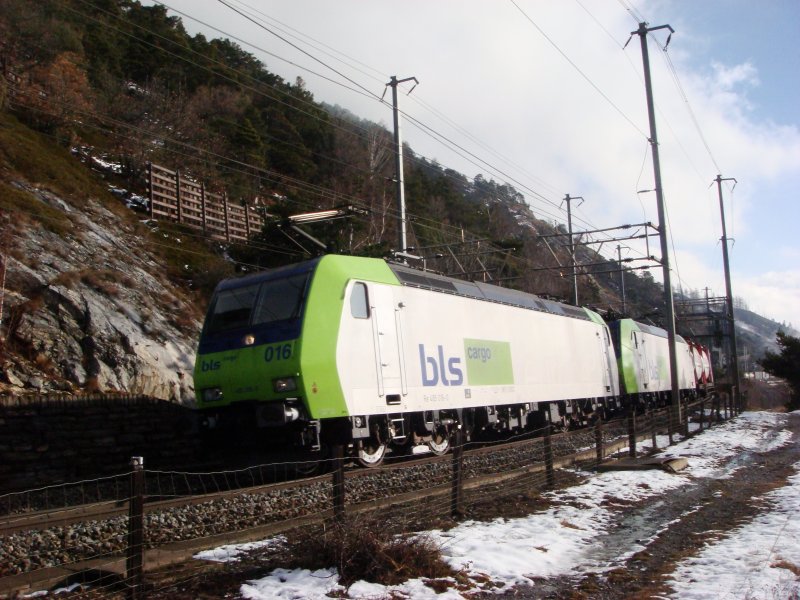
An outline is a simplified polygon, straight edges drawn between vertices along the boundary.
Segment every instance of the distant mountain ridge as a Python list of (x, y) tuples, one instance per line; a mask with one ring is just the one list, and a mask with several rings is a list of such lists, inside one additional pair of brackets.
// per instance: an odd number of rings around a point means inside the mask
[(756, 362), (767, 350), (777, 353), (776, 332), (781, 331), (795, 337), (800, 337), (800, 332), (789, 325), (782, 324), (744, 308), (734, 308), (734, 312), (737, 334), (737, 343), (740, 356), (744, 357), (745, 368), (749, 370), (758, 369)]

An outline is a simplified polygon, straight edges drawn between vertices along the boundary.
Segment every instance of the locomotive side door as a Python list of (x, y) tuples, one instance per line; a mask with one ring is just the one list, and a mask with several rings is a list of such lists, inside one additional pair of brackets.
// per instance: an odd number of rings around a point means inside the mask
[(597, 332), (597, 335), (600, 346), (600, 352), (605, 390), (608, 394), (609, 392), (617, 393), (612, 388), (612, 369), (615, 368), (615, 363), (611, 360), (610, 345), (611, 343), (607, 328), (601, 327), (604, 333)]
[(402, 395), (406, 394), (406, 384), (402, 348), (401, 308), (395, 301), (392, 286), (370, 285), (370, 300), (372, 317), (374, 349), (376, 365), (376, 370), (378, 374), (378, 395), (386, 398), (386, 404), (400, 404)]
[(644, 342), (644, 337), (641, 332), (633, 331), (631, 333), (634, 349), (636, 363), (638, 372), (639, 384), (638, 392), (643, 392), (649, 389), (650, 378), (646, 352)]

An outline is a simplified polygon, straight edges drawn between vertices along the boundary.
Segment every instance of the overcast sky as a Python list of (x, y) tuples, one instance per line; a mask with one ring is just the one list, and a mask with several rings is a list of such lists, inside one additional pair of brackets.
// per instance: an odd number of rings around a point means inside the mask
[[(290, 82), (300, 75), (317, 101), (341, 105), (361, 117), (391, 126), (391, 110), (363, 90), (380, 97), (390, 76), (418, 78), (419, 84), (409, 96), (400, 95), (401, 109), (481, 159), (470, 158), (405, 121), (402, 136), (416, 152), (462, 172), (508, 182), (522, 192), (538, 217), (565, 222), (565, 213), (559, 207), (566, 193), (586, 199), (577, 211), (576, 230), (658, 220), (655, 193), (636, 193), (654, 188), (639, 36), (622, 49), (642, 18), (652, 27), (668, 24), (675, 30), (665, 54), (666, 30), (649, 35), (663, 184), (673, 243), (674, 285), (725, 295), (716, 175), (738, 180), (723, 186), (733, 278), (733, 293), (763, 315), (800, 326), (800, 243), (798, 239), (800, 168), (800, 0), (394, 0), (224, 0), (264, 26), (260, 27), (217, 0), (169, 0), (166, 5), (180, 11), (188, 32), (233, 39)], [(602, 248), (607, 256), (615, 255), (615, 245)], [(641, 256), (642, 249), (634, 246), (627, 256)], [(285, 40), (302, 47), (308, 54), (300, 53)], [(217, 31), (189, 17), (214, 25)]]

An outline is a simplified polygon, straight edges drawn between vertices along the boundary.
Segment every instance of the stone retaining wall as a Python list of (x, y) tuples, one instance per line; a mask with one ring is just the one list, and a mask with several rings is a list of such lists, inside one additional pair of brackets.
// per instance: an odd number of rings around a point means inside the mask
[(172, 469), (197, 462), (201, 447), (193, 411), (189, 408), (170, 402), (139, 396), (98, 395), (83, 397), (49, 397), (43, 396), (0, 398), (0, 494), (63, 482), (95, 478), (127, 471), (131, 456), (146, 456), (148, 469)]

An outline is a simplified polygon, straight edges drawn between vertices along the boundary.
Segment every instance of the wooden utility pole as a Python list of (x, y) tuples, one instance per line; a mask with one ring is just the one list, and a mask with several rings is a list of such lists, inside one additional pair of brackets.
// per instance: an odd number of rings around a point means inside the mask
[(626, 300), (625, 285), (624, 274), (625, 270), (623, 266), (621, 254), (621, 247), (619, 244), (617, 247), (618, 255), (618, 259), (620, 271), (621, 301), (622, 299), (622, 315), (625, 316), (626, 314)]
[(583, 197), (571, 197), (570, 194), (566, 194), (565, 199), (567, 206), (569, 246), (571, 261), (573, 292), (573, 306), (579, 306), (577, 278), (577, 268), (575, 254), (575, 248), (573, 236), (572, 223), (571, 200), (579, 200), (583, 201)]
[(659, 152), (649, 60), (649, 55), (647, 43), (647, 33), (665, 28), (674, 33), (670, 25), (665, 25), (647, 28), (647, 23), (641, 22), (637, 31), (630, 33), (640, 37), (645, 82), (647, 106), (649, 115), (650, 137), (659, 223), (658, 227), (661, 247), (661, 261), (664, 283), (664, 295), (666, 327), (668, 335), (672, 414), (670, 431), (674, 430), (673, 425), (681, 422), (681, 410), (677, 363), (676, 337), (673, 295), (671, 281), (666, 217), (660, 166)]
[(406, 216), (406, 209), (404, 193), (403, 168), (403, 152), (397, 94), (397, 88), (398, 84), (409, 81), (415, 81), (415, 86), (419, 83), (415, 77), (410, 77), (398, 80), (396, 76), (391, 76), (390, 82), (385, 85), (392, 87), (395, 156), (396, 182), (396, 194), (399, 224), (398, 231), (398, 252), (405, 253), (407, 249)]
[(738, 360), (737, 340), (735, 329), (735, 323), (732, 291), (728, 250), (728, 240), (726, 232), (726, 227), (722, 189), (721, 185), (723, 181), (734, 181), (736, 184), (736, 178), (723, 178), (718, 174), (715, 180), (717, 184), (721, 218), (722, 226), (722, 244), (726, 292), (727, 315), (730, 328), (730, 339), (731, 359), (733, 386), (732, 393), (734, 406), (738, 406), (737, 401), (739, 395), (740, 383)]

